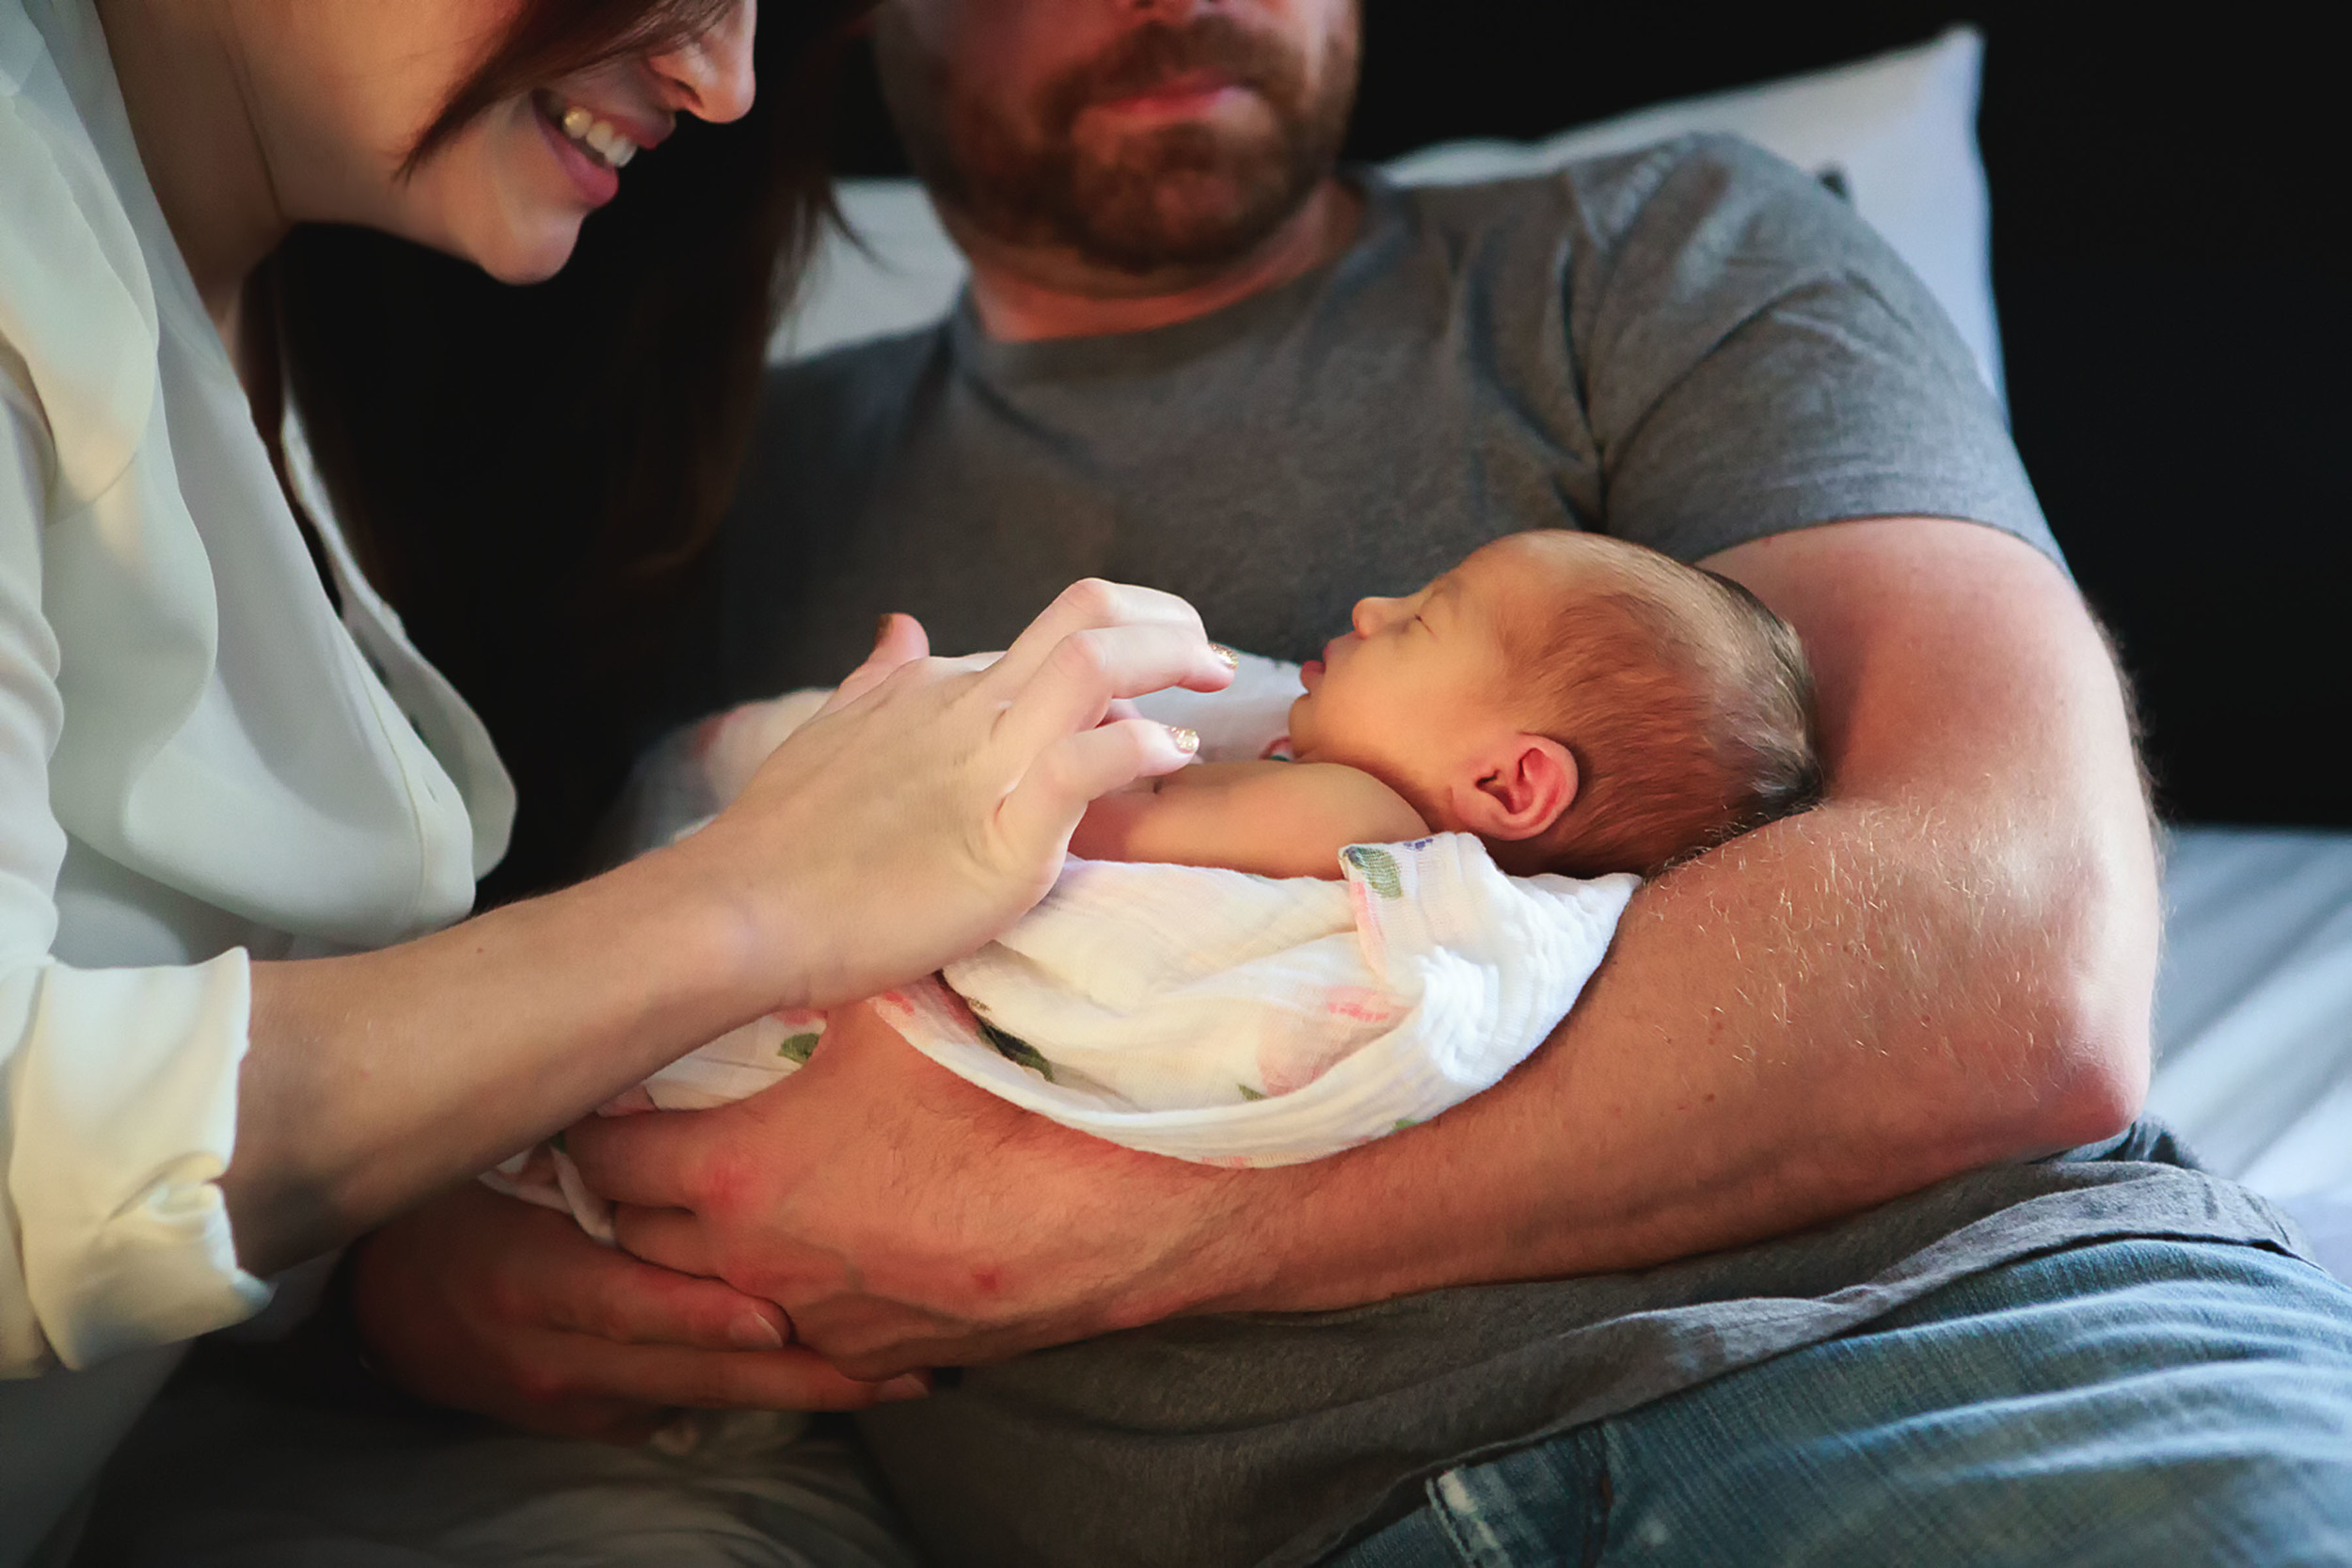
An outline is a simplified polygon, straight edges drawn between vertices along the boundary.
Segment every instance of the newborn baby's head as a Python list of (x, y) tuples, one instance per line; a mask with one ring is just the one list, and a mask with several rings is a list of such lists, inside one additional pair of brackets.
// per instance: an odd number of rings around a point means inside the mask
[(1504, 870), (1593, 876), (1612, 871), (1653, 872), (1678, 858), (1813, 803), (1821, 783), (1813, 733), (1812, 679), (1795, 632), (1742, 587), (1645, 548), (1602, 535), (1543, 530), (1501, 538), (1411, 596), (1360, 600), (1352, 627), (1301, 671), (1307, 692), (1290, 710), (1292, 751), (1297, 761), (1346, 763), (1381, 778), (1438, 829), (1479, 834)]

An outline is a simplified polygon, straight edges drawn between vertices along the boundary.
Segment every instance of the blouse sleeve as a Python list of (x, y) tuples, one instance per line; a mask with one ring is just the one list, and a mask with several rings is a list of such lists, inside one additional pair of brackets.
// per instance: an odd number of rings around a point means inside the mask
[(42, 533), (54, 467), (47, 428), (6, 342), (0, 342), (0, 1377), (33, 1375), (56, 1364), (82, 1368), (120, 1351), (193, 1337), (247, 1317), (268, 1300), (268, 1287), (238, 1268), (218, 1179), (229, 1164), (234, 1134), (236, 1073), (247, 1041), (248, 966), (242, 949), (181, 968), (73, 969), (52, 957), (58, 923), (56, 892), (67, 839), (51, 807), (48, 764), (66, 719), (57, 683), (59, 647), (43, 610)]

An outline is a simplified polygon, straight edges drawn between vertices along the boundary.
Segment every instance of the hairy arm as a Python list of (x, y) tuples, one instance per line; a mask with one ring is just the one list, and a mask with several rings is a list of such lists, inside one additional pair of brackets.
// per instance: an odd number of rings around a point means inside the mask
[(1403, 842), (1422, 836), (1430, 831), (1418, 813), (1392, 789), (1367, 772), (1341, 764), (1257, 762), (1200, 764), (1097, 800), (1089, 807), (1072, 841), (1072, 852), (1087, 858), (1219, 867), (1278, 878), (1339, 879), (1338, 853), (1349, 844)]
[(2060, 1149), (2123, 1127), (2144, 1093), (2157, 927), (2154, 854), (2121, 687), (2098, 630), (2064, 575), (2022, 542), (1971, 523), (1899, 517), (1850, 521), (1754, 542), (1713, 558), (1797, 626), (1817, 667), (1830, 789), (1820, 808), (1741, 837), (1645, 888), (1575, 1012), (1507, 1081), (1433, 1121), (1327, 1161), (1270, 1171), (1216, 1171), (1123, 1150), (1010, 1110), (851, 1014), (804, 1071), (758, 1098), (692, 1118), (638, 1117), (576, 1130), (571, 1147), (599, 1189), (623, 1201), (622, 1241), (644, 1259), (725, 1280), (786, 1306), (803, 1339), (858, 1376), (988, 1358), (1190, 1310), (1327, 1308), (1454, 1284), (1622, 1270), (1759, 1239), (1867, 1207), (1969, 1168)]
[(1858, 1210), (1984, 1164), (2036, 1156), (2116, 1132), (2131, 1118), (2145, 1091), (2158, 922), (2153, 846), (2121, 686), (2103, 640), (2070, 582), (2036, 551), (1994, 530), (1936, 519), (1872, 519), (1756, 540), (1706, 562), (1749, 586), (1800, 629), (1817, 671), (1829, 790), (1821, 807), (1738, 839), (1644, 889), (1588, 992), (1549, 1042), (1504, 1085), (1429, 1124), (1281, 1184), (1280, 1220), (1250, 1233), (1273, 1259), (1228, 1299), (1290, 1308), (1354, 1302), (1439, 1284), (1626, 1269), (1769, 1236)]

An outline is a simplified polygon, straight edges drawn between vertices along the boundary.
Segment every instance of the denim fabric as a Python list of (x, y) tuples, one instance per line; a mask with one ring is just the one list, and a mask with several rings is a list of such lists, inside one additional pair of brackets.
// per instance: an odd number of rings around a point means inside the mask
[(1645, 1564), (1654, 1568), (1873, 1563), (2151, 1568), (2172, 1564), (2352, 1565), (2352, 1290), (2310, 1264), (2258, 1247), (2132, 1238), (2085, 1245), (2007, 1265), (1943, 1289), (1868, 1325), (1496, 1459), (1446, 1471), (1425, 1483), (1426, 1505), (1330, 1560), (1328, 1568)]

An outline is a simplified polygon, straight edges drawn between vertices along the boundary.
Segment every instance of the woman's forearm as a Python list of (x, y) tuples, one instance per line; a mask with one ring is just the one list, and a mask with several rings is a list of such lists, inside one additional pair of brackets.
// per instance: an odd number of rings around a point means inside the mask
[(884, 990), (971, 951), (1023, 914), (1050, 887), (1073, 825), (1096, 795), (1184, 765), (1192, 750), (1164, 726), (1137, 719), (1104, 721), (1113, 702), (1173, 685), (1221, 689), (1233, 667), (1206, 641), (1191, 607), (1167, 594), (1089, 579), (1067, 589), (999, 659), (934, 661), (911, 618), (890, 617), (873, 654), (825, 709), (770, 755), (726, 812), (690, 837), (566, 892), (506, 908), (396, 949), (344, 958), (258, 966), (234, 1157), (222, 1181), (243, 1264), (263, 1274), (326, 1249), (565, 1124), (666, 1062), (773, 1006), (830, 1006)]
[(787, 998), (758, 994), (741, 929), (690, 856), (679, 848), (652, 855), (566, 891), (499, 909), (445, 931), (378, 953), (254, 965), (251, 1044), (241, 1071), (236, 1155), (222, 1180), (243, 1265), (263, 1275), (335, 1245), (421, 1197), (543, 1137), (692, 1047)]

